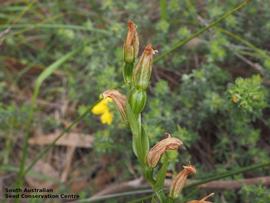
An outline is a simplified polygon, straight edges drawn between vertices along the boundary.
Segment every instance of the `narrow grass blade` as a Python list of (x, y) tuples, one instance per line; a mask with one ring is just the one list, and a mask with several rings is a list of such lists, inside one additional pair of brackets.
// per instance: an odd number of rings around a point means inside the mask
[(32, 97), (32, 106), (35, 106), (37, 97), (39, 93), (40, 89), (40, 88), (42, 84), (48, 77), (52, 75), (52, 73), (68, 60), (72, 58), (80, 51), (82, 47), (80, 47), (70, 52), (63, 56), (52, 64), (41, 73), (38, 77), (35, 82), (34, 93)]

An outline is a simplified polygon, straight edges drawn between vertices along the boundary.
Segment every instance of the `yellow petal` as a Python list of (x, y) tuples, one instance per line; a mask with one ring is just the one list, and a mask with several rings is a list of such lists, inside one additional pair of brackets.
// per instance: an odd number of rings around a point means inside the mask
[(91, 110), (93, 114), (98, 115), (105, 113), (107, 111), (109, 111), (108, 104), (108, 102), (112, 101), (111, 100), (110, 98), (106, 98), (104, 99), (103, 99), (92, 108), (92, 110)]
[(112, 122), (112, 120), (113, 116), (111, 112), (107, 110), (108, 111), (106, 111), (101, 115), (100, 120), (101, 118), (101, 123), (104, 124), (108, 124), (109, 126)]

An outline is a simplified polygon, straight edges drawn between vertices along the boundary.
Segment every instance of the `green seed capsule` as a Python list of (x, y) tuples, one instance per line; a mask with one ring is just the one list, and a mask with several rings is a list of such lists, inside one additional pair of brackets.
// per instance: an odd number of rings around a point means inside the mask
[(127, 63), (134, 63), (135, 59), (135, 57), (134, 48), (132, 47), (124, 47), (124, 61)]
[(124, 81), (127, 83), (131, 83), (132, 77), (133, 67), (133, 63), (125, 63), (123, 69), (123, 73)]
[(146, 90), (149, 85), (151, 76), (153, 60), (153, 54), (156, 52), (153, 49), (151, 44), (148, 44), (145, 48), (143, 53), (140, 58), (134, 70), (133, 75), (133, 82), (136, 88)]
[(133, 89), (129, 97), (129, 102), (134, 113), (137, 114), (141, 113), (142, 112), (144, 108), (146, 103), (147, 97), (146, 91), (143, 90)]

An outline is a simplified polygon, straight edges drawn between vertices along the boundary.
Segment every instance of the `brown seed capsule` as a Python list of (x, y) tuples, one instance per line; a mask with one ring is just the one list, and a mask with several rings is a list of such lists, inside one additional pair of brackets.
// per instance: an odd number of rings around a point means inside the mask
[(131, 21), (129, 19), (128, 24), (128, 31), (125, 43), (124, 44), (124, 61), (127, 63), (133, 63), (138, 55), (139, 47), (139, 41), (138, 34), (136, 29), (136, 25)]
[(162, 155), (163, 154), (164, 154), (166, 150), (176, 150), (182, 145), (183, 145), (182, 141), (176, 138), (174, 138), (169, 135), (169, 137), (158, 142), (155, 146), (151, 148), (147, 156), (147, 160), (149, 167), (155, 168), (154, 167), (156, 166)]
[(107, 90), (101, 94), (104, 98), (108, 98), (107, 97), (112, 99), (116, 105), (123, 119), (126, 120), (126, 113), (125, 109), (126, 105), (126, 96), (122, 95), (118, 90), (113, 90), (114, 89), (110, 90)]
[(211, 203), (213, 202), (207, 201), (205, 200), (214, 195), (214, 193), (213, 193), (210, 194), (206, 196), (200, 200), (193, 200), (186, 203)]
[(135, 68), (132, 77), (133, 75), (133, 81), (137, 89), (140, 89), (145, 90), (148, 86), (150, 82), (151, 75), (152, 69), (153, 60), (153, 56), (156, 52), (157, 51), (153, 49), (151, 44), (148, 44), (145, 48), (143, 53), (140, 58)]
[(196, 170), (194, 166), (190, 165), (186, 166), (183, 166), (184, 169), (173, 179), (170, 189), (170, 197), (175, 198), (177, 198), (179, 194), (182, 190), (185, 184), (186, 184), (187, 178), (190, 174), (195, 174), (196, 172)]

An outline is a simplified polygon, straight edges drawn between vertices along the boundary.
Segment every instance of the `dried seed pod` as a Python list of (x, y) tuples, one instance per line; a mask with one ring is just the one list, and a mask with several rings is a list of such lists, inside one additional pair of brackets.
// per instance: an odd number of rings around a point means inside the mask
[(125, 62), (131, 64), (129, 63), (134, 63), (134, 62), (138, 55), (139, 47), (139, 41), (138, 34), (136, 29), (136, 25), (131, 21), (129, 19), (128, 24), (128, 31), (126, 39), (124, 45), (124, 60)]
[(186, 203), (211, 203), (213, 202), (207, 201), (205, 200), (214, 195), (214, 193), (213, 193), (210, 194), (206, 196), (200, 200), (193, 200)]
[(195, 174), (196, 172), (196, 170), (194, 166), (190, 165), (186, 166), (183, 166), (184, 169), (173, 179), (170, 189), (170, 197), (174, 198), (174, 199), (178, 197), (179, 194), (182, 190), (185, 184), (186, 184), (187, 178), (190, 174)]
[(176, 150), (182, 145), (183, 145), (182, 141), (177, 138), (174, 138), (169, 135), (169, 137), (165, 139), (164, 139), (159, 142), (152, 148), (150, 150), (147, 156), (147, 160), (149, 167), (155, 168), (154, 167), (156, 166), (162, 155), (163, 154), (164, 154), (166, 150)]
[(148, 44), (145, 48), (134, 70), (133, 75), (133, 81), (136, 88), (139, 89), (145, 90), (149, 85), (151, 76), (153, 60), (153, 56), (156, 52), (157, 51), (153, 49), (151, 44)]
[(133, 89), (129, 97), (129, 104), (130, 104), (132, 109), (135, 114), (138, 114), (142, 112), (144, 108), (146, 103), (147, 97), (146, 91), (143, 90)]
[(122, 95), (118, 90), (107, 90), (101, 94), (105, 98), (111, 98), (116, 105), (123, 119), (126, 120), (126, 109), (125, 111), (126, 105), (126, 96)]

